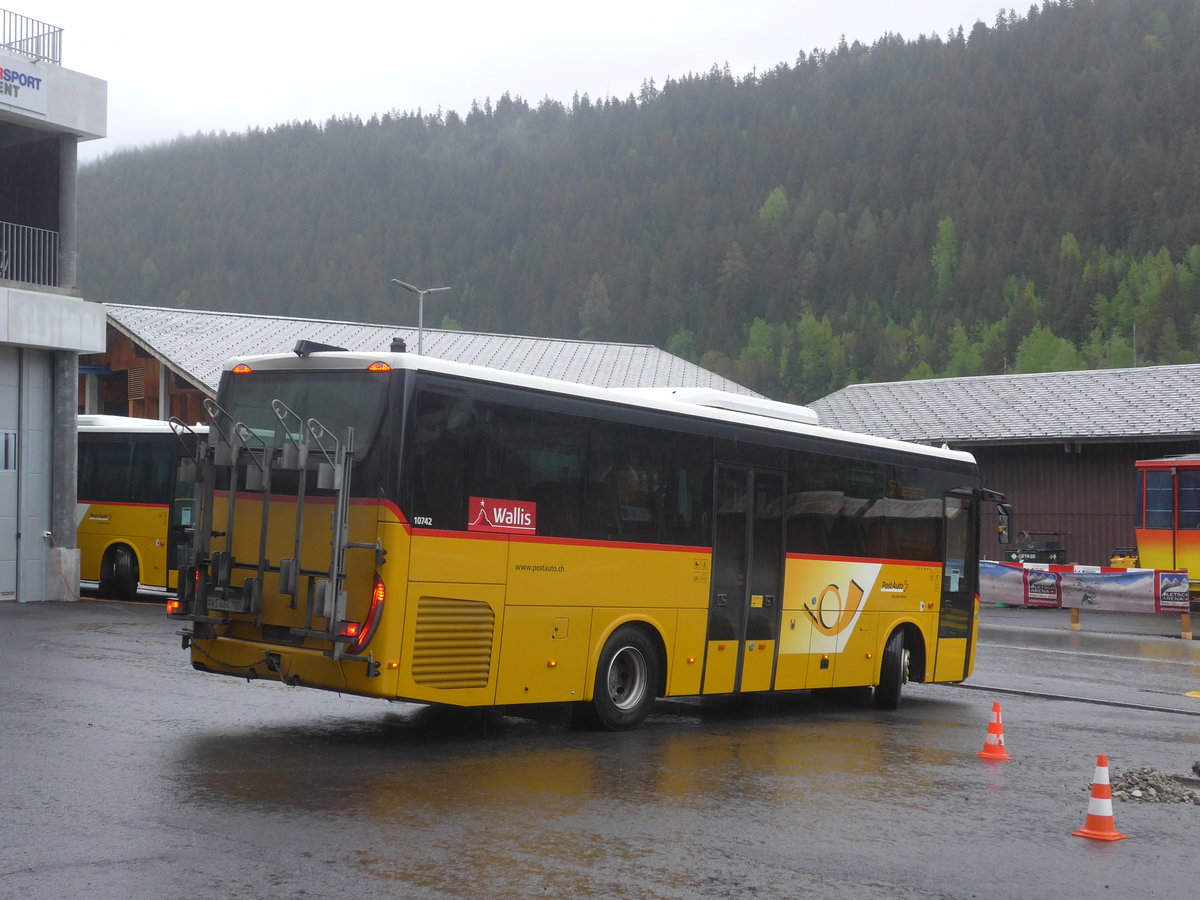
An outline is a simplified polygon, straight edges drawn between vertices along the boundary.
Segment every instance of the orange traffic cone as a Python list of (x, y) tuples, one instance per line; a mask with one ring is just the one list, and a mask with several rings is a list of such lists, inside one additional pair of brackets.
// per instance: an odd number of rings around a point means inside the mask
[(1109, 841), (1124, 840), (1127, 836), (1116, 831), (1114, 823), (1107, 755), (1099, 754), (1097, 761), (1085, 824), (1082, 828), (1072, 833), (1073, 835), (1097, 840)]
[(976, 754), (982, 758), (992, 760), (1008, 760), (1013, 757), (1006, 753), (1001, 715), (1001, 705), (998, 701), (994, 703), (983, 750)]

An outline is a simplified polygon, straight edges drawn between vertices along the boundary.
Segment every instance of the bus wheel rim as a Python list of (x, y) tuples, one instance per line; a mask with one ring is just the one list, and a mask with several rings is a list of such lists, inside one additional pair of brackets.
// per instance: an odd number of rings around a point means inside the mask
[(614, 706), (622, 710), (628, 710), (636, 707), (641, 701), (647, 689), (647, 663), (641, 652), (632, 647), (623, 647), (615, 653), (609, 664), (607, 675), (608, 695)]

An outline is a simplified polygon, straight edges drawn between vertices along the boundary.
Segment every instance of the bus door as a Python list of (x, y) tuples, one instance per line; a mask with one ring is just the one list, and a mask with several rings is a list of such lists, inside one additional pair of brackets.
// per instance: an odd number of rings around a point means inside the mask
[(943, 501), (943, 560), (935, 681), (955, 681), (963, 679), (970, 673), (973, 663), (969, 655), (971, 633), (975, 625), (975, 602), (978, 580), (978, 537), (975, 499), (969, 494), (947, 493)]
[(720, 464), (716, 466), (712, 577), (703, 686), (702, 694), (769, 690), (772, 685), (781, 617), (784, 550), (783, 536), (785, 480), (782, 472)]

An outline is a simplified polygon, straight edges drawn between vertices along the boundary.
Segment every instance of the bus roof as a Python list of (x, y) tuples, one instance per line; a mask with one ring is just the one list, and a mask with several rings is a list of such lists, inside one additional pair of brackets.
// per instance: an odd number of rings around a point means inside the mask
[(612, 388), (596, 387), (403, 352), (366, 353), (336, 350), (315, 350), (302, 356), (292, 353), (239, 357), (225, 361), (223, 375), (241, 364), (258, 371), (365, 370), (373, 363), (385, 363), (393, 369), (427, 372), (677, 414), (698, 418), (740, 424), (774, 431), (827, 438), (850, 444), (890, 449), (936, 458), (974, 464), (974, 457), (970, 453), (819, 426), (816, 414), (806, 407), (712, 390), (697, 391), (691, 388)]
[[(91, 414), (82, 414), (77, 416), (77, 427), (79, 431), (116, 433), (125, 432), (150, 433), (171, 433), (173, 429), (168, 421), (126, 416)], [(197, 424), (186, 426), (187, 429), (200, 432), (207, 432), (208, 426)]]

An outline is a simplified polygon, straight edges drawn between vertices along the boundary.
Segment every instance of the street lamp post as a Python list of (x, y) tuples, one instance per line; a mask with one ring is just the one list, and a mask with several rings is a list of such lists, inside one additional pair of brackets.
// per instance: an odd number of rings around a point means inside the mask
[(425, 294), (442, 291), (447, 291), (452, 288), (448, 286), (420, 289), (410, 284), (393, 277), (390, 281), (411, 292), (417, 294), (419, 299), (418, 306), (418, 355), (423, 355), (423, 307)]

